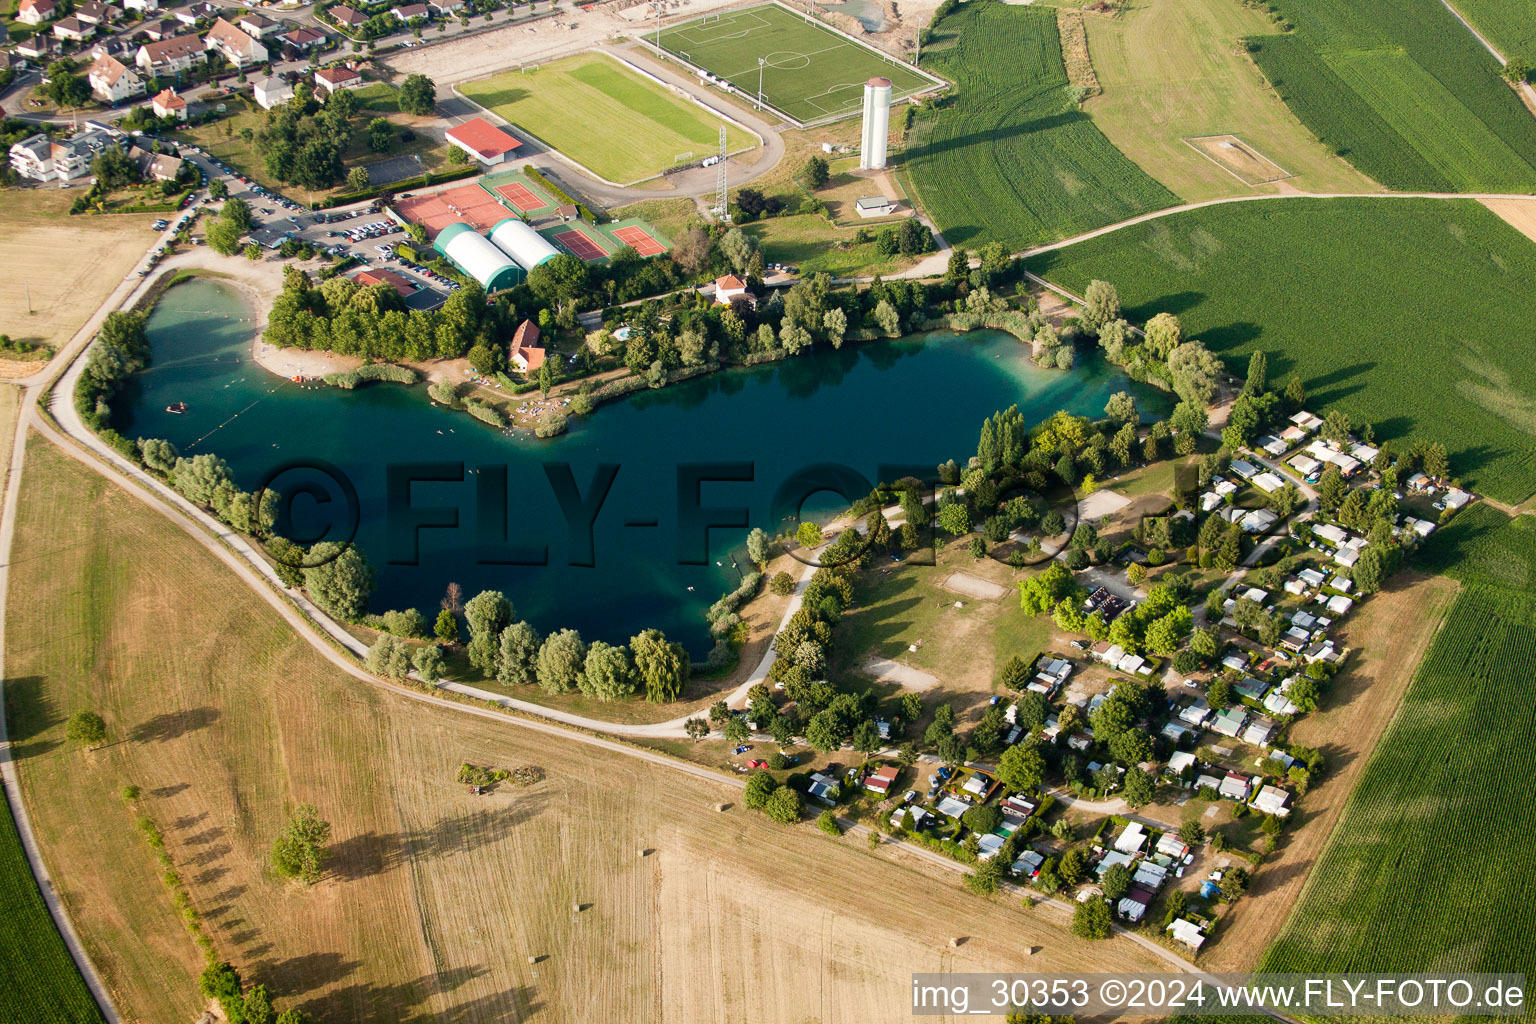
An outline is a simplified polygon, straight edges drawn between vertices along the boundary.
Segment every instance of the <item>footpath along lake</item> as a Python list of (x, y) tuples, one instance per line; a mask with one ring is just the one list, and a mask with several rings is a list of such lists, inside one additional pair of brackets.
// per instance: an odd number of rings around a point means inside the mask
[[(586, 638), (622, 642), (643, 628), (657, 626), (701, 658), (711, 646), (702, 611), (738, 580), (745, 529), (710, 529), (706, 556), (702, 529), (679, 530), (679, 467), (703, 463), (749, 463), (751, 482), (705, 482), (698, 491), (703, 508), (746, 508), (751, 523), (772, 531), (789, 510), (773, 505), (781, 486), (816, 464), (844, 464), (873, 484), (881, 464), (934, 465), (973, 454), (982, 419), (1015, 402), (1031, 424), (1061, 408), (1098, 417), (1111, 393), (1130, 388), (1144, 409), (1165, 414), (1170, 397), (1132, 382), (1098, 358), (1069, 371), (1040, 370), (1027, 361), (1028, 348), (1004, 332), (935, 333), (814, 351), (773, 365), (723, 372), (605, 406), (550, 442), (509, 437), (463, 414), (431, 405), (422, 386), (375, 384), (352, 391), (306, 388), (266, 372), (251, 359), (252, 315), (239, 294), (213, 280), (195, 280), (167, 291), (148, 320), (153, 362), (119, 397), (116, 426), (127, 436), (168, 438), (185, 455), (213, 452), (228, 461), (241, 488), (254, 489), (282, 466), (316, 460), (335, 466), (355, 487), (360, 513), (355, 539), (377, 572), (372, 610), (416, 606), (431, 620), (447, 582), (459, 582), (467, 598), (485, 588), (501, 589), (541, 632), (573, 626)], [(601, 463), (619, 467), (592, 530), (592, 565), (581, 565), (548, 473), (566, 464), (579, 493), (586, 496)], [(295, 540), (311, 542), (345, 505), (340, 487), (313, 472), (291, 470), (272, 481), (278, 491), (292, 495), (304, 481), (319, 484), (326, 503), (301, 495), (293, 500)], [(826, 514), (847, 501), (824, 491), (806, 503), (806, 515)], [(408, 506), (388, 493), (391, 466), (396, 477), (414, 476)], [(456, 518), (457, 527), (412, 530), (412, 516)], [(547, 548), (547, 565), (492, 564)], [(419, 477), (455, 473), (462, 463), (463, 480), (419, 482)], [(184, 415), (165, 411), (177, 401), (188, 405)], [(680, 564), (680, 556), (702, 558), (705, 564)]]

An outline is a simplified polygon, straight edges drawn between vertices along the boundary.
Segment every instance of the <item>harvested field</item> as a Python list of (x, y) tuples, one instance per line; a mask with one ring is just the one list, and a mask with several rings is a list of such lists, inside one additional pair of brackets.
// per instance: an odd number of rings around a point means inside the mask
[(1108, 489), (1100, 489), (1080, 499), (1078, 503), (1078, 516), (1081, 521), (1094, 522), (1105, 516), (1113, 515), (1131, 503), (1131, 499)]
[[(191, 539), (45, 442), (29, 447), (11, 591), (9, 699), (25, 796), (62, 896), (128, 1021), (191, 1020), (200, 1004), (193, 982), (200, 962), (117, 789), (137, 783), (219, 952), (279, 999), (327, 1021), (473, 1024), (496, 1021), (863, 1022), (904, 1017), (911, 970), (1163, 970), (1164, 963), (1128, 940), (1083, 944), (1069, 935), (1064, 915), (969, 897), (951, 873), (894, 852), (871, 854), (860, 840), (831, 840), (808, 824), (786, 829), (738, 806), (739, 790), (603, 750), (409, 701), (337, 673)], [(313, 801), (335, 829), (328, 876), (308, 891), (274, 878), (265, 857), (281, 817), (298, 801)], [(542, 765), (545, 782), (472, 797), (454, 778), (462, 760), (499, 766)], [(89, 756), (61, 742), (65, 714), (87, 704), (102, 712), (116, 741)]]
[(68, 215), (69, 205), (79, 193), (72, 189), (0, 189), (0, 220), (7, 228), (0, 240), (0, 265), (12, 270), (7, 287), (0, 290), (0, 332), (18, 340), (62, 346), (89, 318), (106, 297), (139, 262), (156, 236), (149, 229), (156, 215), (145, 214)]
[(1060, 35), (1063, 58), (1070, 86), (1081, 91), (1084, 98), (1095, 95), (1101, 91), (1091, 58), (1087, 33), (1082, 11), (1076, 8), (1060, 7), (1057, 11), (1058, 30)]
[(1486, 199), (1481, 201), (1486, 207), (1528, 238), (1536, 242), (1536, 200), (1517, 198), (1503, 198), (1499, 199)]
[(862, 666), (877, 682), (892, 681), (907, 689), (920, 692), (930, 689), (939, 683), (938, 678), (926, 672), (885, 658), (871, 657)]

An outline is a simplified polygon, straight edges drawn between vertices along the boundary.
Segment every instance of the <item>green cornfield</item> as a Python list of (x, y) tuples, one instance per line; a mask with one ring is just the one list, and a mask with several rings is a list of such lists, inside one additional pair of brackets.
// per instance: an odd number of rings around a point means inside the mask
[(50, 917), (26, 859), (8, 804), (0, 797), (0, 1024), (100, 1024), (104, 1020)]
[[(1259, 36), (1248, 41), (1256, 62), (1288, 105), (1319, 139), (1383, 185), (1396, 190), (1455, 192), (1536, 190), (1536, 123), (1514, 91), (1499, 78), (1499, 63), (1438, 0), (1269, 0), (1269, 7), (1296, 31), (1287, 35)], [(1529, 5), (1521, 5), (1529, 23)]]
[(1454, 7), (1508, 59), (1519, 57), (1529, 60), (1536, 58), (1536, 21), (1529, 0), (1456, 0)]
[(1375, 427), (1377, 437), (1400, 443), (1441, 441), (1451, 454), (1453, 472), (1477, 492), (1516, 503), (1536, 492), (1536, 385), (1536, 246), (1476, 201), (1384, 198), (1271, 199), (1214, 206), (1168, 215), (1030, 258), (1029, 269), (1080, 295), (1093, 278), (1115, 283), (1130, 319), (1139, 323), (1164, 310), (1180, 316), (1187, 336), (1200, 338), (1240, 374), (1253, 351), (1266, 351), (1272, 380), (1301, 376), (1314, 412), (1338, 408)]
[[(1530, 823), (1536, 807), (1536, 773), (1530, 768), (1530, 730), (1536, 695), (1536, 593), (1471, 579), (1469, 575), (1387, 731), (1366, 766), (1286, 925), (1257, 968), (1261, 971), (1383, 972), (1440, 971), (1525, 972), (1536, 955), (1536, 876), (1532, 870)], [(1527, 575), (1533, 570), (1530, 544), (1523, 544)]]
[(900, 158), (925, 207), (950, 245), (973, 246), (999, 239), (1015, 249), (1062, 238), (1177, 203), (1178, 197), (1143, 172), (1110, 143), (1072, 96), (1062, 56), (1054, 9), (1041, 6), (1010, 6), (991, 0), (970, 0), (938, 21), (921, 66), (955, 82), (953, 93), (917, 114)]

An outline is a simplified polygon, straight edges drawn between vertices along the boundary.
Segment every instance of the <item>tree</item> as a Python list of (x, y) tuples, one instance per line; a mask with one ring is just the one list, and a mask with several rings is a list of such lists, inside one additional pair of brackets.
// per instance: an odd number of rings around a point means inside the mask
[(1135, 423), (1139, 421), (1139, 413), (1133, 396), (1127, 392), (1121, 391), (1111, 396), (1106, 405), (1105, 410), (1106, 417), (1115, 424)]
[(225, 181), (221, 178), (216, 177), (209, 182), (208, 189), (209, 198), (216, 200), (220, 200), (226, 198), (228, 194), (228, 187)]
[(586, 646), (577, 630), (563, 629), (549, 635), (540, 647), (536, 664), (536, 673), (539, 686), (549, 693), (565, 693), (577, 689), (585, 666)]
[(996, 777), (1006, 788), (1015, 793), (1029, 791), (1039, 786), (1045, 775), (1045, 761), (1039, 749), (1032, 743), (1017, 743), (1004, 751), (997, 763)]
[(822, 530), (817, 523), (808, 520), (800, 523), (796, 533), (796, 539), (801, 546), (808, 549), (814, 548), (820, 545), (822, 541)]
[(80, 710), (71, 715), (67, 722), (65, 735), (69, 741), (80, 744), (88, 748), (93, 748), (101, 744), (106, 738), (106, 724), (100, 715), (90, 710)]
[(1190, 847), (1198, 847), (1204, 843), (1206, 835), (1204, 827), (1197, 821), (1191, 820), (1183, 823), (1178, 830), (1178, 838)]
[(405, 112), (419, 116), (429, 116), (434, 112), (436, 96), (435, 83), (429, 78), (420, 74), (410, 74), (404, 79), (400, 86), (398, 100), (401, 109)]
[(1150, 803), (1155, 796), (1156, 782), (1152, 776), (1139, 768), (1131, 767), (1127, 772), (1124, 782), (1124, 798), (1131, 807), (1138, 808)]
[(486, 674), (494, 674), (501, 634), (516, 617), (511, 602), (499, 591), (485, 590), (465, 603), (464, 613), (470, 636), (467, 651), (471, 664)]
[(303, 568), (304, 586), (312, 600), (324, 611), (332, 616), (349, 622), (358, 620), (363, 614), (373, 587), (373, 573), (358, 548), (336, 542), (321, 542), (312, 547), (305, 562), (314, 563)]
[(777, 596), (787, 596), (793, 593), (796, 586), (795, 580), (788, 572), (780, 571), (771, 578), (769, 588), (772, 593)]
[(940, 509), (937, 518), (938, 525), (951, 534), (958, 537), (971, 531), (971, 522), (969, 510), (964, 504), (956, 502), (946, 505)]
[(1285, 398), (1290, 407), (1294, 410), (1299, 410), (1306, 404), (1306, 389), (1299, 375), (1293, 375), (1288, 382), (1285, 389)]
[(209, 961), (199, 978), (199, 989), (205, 998), (216, 1000), (224, 1011), (225, 1018), (232, 1022), (243, 1020), (244, 999), (242, 993), (243, 985), (238, 971), (228, 961), (218, 962)]
[(240, 241), (243, 231), (231, 221), (225, 218), (219, 217), (210, 221), (205, 232), (208, 244), (216, 252), (222, 255), (231, 256), (240, 250)]
[(779, 784), (771, 774), (759, 768), (748, 777), (744, 792), (743, 803), (749, 809), (763, 809), (774, 792), (779, 788)]
[(702, 718), (695, 717), (687, 719), (685, 723), (685, 733), (696, 742), (707, 736), (710, 730), (708, 722)]
[(633, 695), (636, 685), (631, 664), (627, 650), (621, 646), (613, 646), (601, 641), (595, 641), (589, 646), (584, 664), (584, 670), (578, 682), (581, 691), (600, 700), (608, 701)]
[(437, 644), (429, 644), (419, 648), (412, 657), (412, 664), (420, 680), (430, 686), (434, 686), (443, 678), (445, 665), (441, 649)]
[(770, 541), (768, 536), (761, 528), (754, 528), (747, 537), (746, 546), (749, 559), (755, 564), (761, 566), (766, 564), (770, 555)]
[(263, 984), (255, 984), (245, 996), (242, 1007), (244, 1024), (274, 1024), (276, 1016), (267, 986)]
[(990, 833), (996, 829), (1002, 824), (1003, 818), (1001, 809), (995, 805), (975, 805), (962, 813), (962, 823), (968, 828), (979, 833)]
[(802, 167), (802, 175), (808, 188), (814, 191), (824, 188), (830, 177), (829, 165), (825, 159), (818, 155), (811, 155)]
[(1231, 690), (1230, 685), (1225, 679), (1217, 679), (1212, 681), (1207, 690), (1207, 702), (1212, 709), (1223, 710), (1231, 705)]
[(226, 201), (221, 208), (219, 217), (234, 224), (242, 233), (251, 229), (255, 224), (249, 205), (244, 199), (236, 197)]
[(437, 639), (443, 644), (452, 645), (457, 643), (459, 639), (459, 631), (456, 617), (453, 612), (446, 608), (442, 608), (439, 613), (434, 626), (434, 633)]
[(1081, 938), (1093, 940), (1107, 939), (1111, 933), (1111, 917), (1109, 905), (1101, 898), (1091, 898), (1075, 907), (1071, 930), (1073, 934)]
[(274, 869), (283, 877), (296, 878), (308, 886), (319, 879), (324, 863), (330, 854), (327, 848), (331, 831), (331, 824), (319, 818), (317, 809), (313, 804), (303, 803), (296, 808), (274, 843), (271, 856)]
[(1265, 393), (1268, 389), (1267, 355), (1262, 351), (1256, 351), (1251, 355), (1243, 393), (1256, 396)]
[(669, 642), (660, 630), (649, 628), (631, 639), (630, 648), (638, 677), (645, 687), (648, 701), (655, 702), (675, 700), (679, 698), (690, 676), (691, 666), (688, 655), (681, 644)]
[(842, 828), (831, 809), (821, 811), (817, 818), (817, 827), (824, 832), (833, 836), (842, 836)]
[(1528, 60), (1522, 57), (1515, 56), (1508, 59), (1500, 72), (1507, 82), (1517, 85), (1530, 80), (1532, 68)]
[(410, 650), (408, 645), (398, 637), (385, 633), (379, 636), (369, 650), (365, 659), (365, 667), (371, 672), (397, 681), (405, 679), (410, 669)]
[(1131, 882), (1131, 875), (1129, 870), (1124, 864), (1114, 864), (1106, 870), (1101, 881), (1101, 887), (1104, 897), (1111, 901), (1119, 900), (1129, 889)]
[(1155, 358), (1167, 360), (1182, 341), (1182, 326), (1176, 315), (1164, 312), (1152, 317), (1145, 325), (1146, 344)]
[(369, 173), (366, 167), (357, 166), (350, 169), (347, 176), (347, 186), (354, 191), (361, 191), (367, 188), (369, 184)]
[(1084, 293), (1086, 305), (1081, 318), (1085, 327), (1096, 333), (1100, 332), (1104, 325), (1119, 318), (1121, 311), (1121, 305), (1115, 286), (1111, 283), (1099, 280), (1092, 280)]
[(1318, 495), (1324, 509), (1330, 511), (1337, 509), (1343, 502), (1348, 488), (1341, 472), (1337, 466), (1330, 466), (1322, 475), (1317, 485)]
[(1233, 866), (1225, 869), (1220, 885), (1221, 897), (1229, 902), (1234, 901), (1246, 892), (1249, 884), (1249, 876), (1246, 870), (1240, 867)]
[(800, 795), (797, 791), (787, 786), (781, 786), (772, 793), (764, 807), (764, 813), (773, 821), (780, 824), (792, 824), (800, 820), (802, 813), (802, 803)]

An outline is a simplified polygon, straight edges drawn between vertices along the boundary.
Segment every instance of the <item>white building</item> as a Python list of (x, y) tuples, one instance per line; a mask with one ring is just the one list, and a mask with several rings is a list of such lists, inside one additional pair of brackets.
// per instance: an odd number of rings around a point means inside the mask
[(206, 48), (222, 55), (237, 67), (268, 60), (268, 50), (264, 44), (221, 17), (217, 20), (204, 39)]
[(294, 87), (280, 77), (269, 77), (256, 83), (253, 89), (254, 97), (258, 105), (264, 109), (270, 109), (286, 102), (294, 96)]
[(888, 152), (889, 120), (892, 83), (887, 77), (872, 77), (864, 85), (861, 155), (860, 169), (871, 170), (886, 168)]
[(113, 57), (104, 56), (97, 59), (88, 70), (87, 76), (93, 95), (104, 103), (115, 104), (127, 98), (144, 94), (146, 89), (143, 79), (131, 68)]
[(69, 181), (88, 175), (91, 162), (105, 147), (117, 145), (117, 135), (104, 127), (94, 126), (72, 138), (62, 141), (54, 141), (41, 134), (30, 137), (12, 146), (9, 153), (12, 168), (22, 177), (40, 181)]
[(317, 69), (314, 73), (314, 82), (317, 90), (328, 95), (338, 90), (359, 88), (366, 84), (358, 71), (343, 67)]
[(154, 97), (151, 104), (152, 110), (157, 118), (174, 118), (178, 120), (185, 121), (188, 115), (188, 106), (185, 100), (167, 87)]
[(135, 63), (140, 70), (156, 76), (172, 75), (189, 68), (204, 57), (206, 48), (199, 37), (193, 34), (177, 36), (145, 44), (139, 48)]

